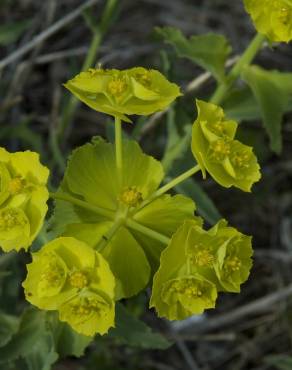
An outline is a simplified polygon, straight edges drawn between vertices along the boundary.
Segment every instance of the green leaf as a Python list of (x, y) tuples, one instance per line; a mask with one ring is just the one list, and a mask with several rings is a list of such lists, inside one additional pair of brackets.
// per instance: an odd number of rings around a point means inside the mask
[(196, 202), (197, 208), (198, 213), (206, 220), (212, 225), (219, 221), (222, 217), (219, 212), (214, 203), (211, 199), (198, 183), (191, 179), (188, 179), (175, 187), (176, 191), (192, 198)]
[(174, 47), (179, 57), (184, 57), (189, 59), (203, 68), (211, 72), (218, 81), (224, 80), (225, 74), (225, 63), (227, 58), (231, 51), (231, 47), (224, 36), (210, 33), (208, 34), (196, 36), (192, 36), (188, 39), (184, 36), (180, 30), (172, 27), (166, 27), (162, 28), (156, 28), (156, 32), (168, 43)]
[(29, 370), (50, 370), (52, 364), (58, 359), (58, 355), (55, 351), (53, 342), (52, 333), (48, 330), (46, 318), (46, 312), (32, 309), (28, 309), (23, 314), (21, 318), (19, 329), (12, 337), (10, 341), (5, 346), (0, 348), (0, 363), (15, 361), (20, 357), (25, 358)]
[(282, 142), (281, 127), (284, 113), (287, 109), (288, 104), (292, 94), (292, 73), (281, 73), (277, 71), (268, 71), (256, 66), (250, 66), (245, 68), (242, 74), (243, 79), (245, 80), (252, 90), (257, 101), (260, 107), (263, 122), (269, 136), (271, 149), (278, 154), (282, 151)]
[(6, 345), (11, 339), (14, 334), (18, 331), (19, 325), (19, 319), (16, 317), (11, 315), (3, 314), (5, 313), (0, 313), (0, 347), (2, 347)]
[(56, 350), (61, 358), (65, 358), (67, 356), (72, 356), (79, 357), (83, 355), (85, 350), (92, 341), (92, 337), (86, 336), (78, 333), (71, 328), (67, 323), (59, 321), (57, 312), (48, 312), (47, 314), (50, 321), (51, 326), (53, 334), (55, 346)]
[(268, 357), (264, 359), (267, 364), (275, 366), (278, 370), (291, 370), (292, 366), (292, 358), (291, 356), (283, 355), (273, 355)]
[(118, 303), (116, 306), (116, 327), (111, 329), (108, 335), (111, 338), (115, 338), (121, 343), (132, 347), (136, 347), (146, 349), (165, 349), (171, 346), (172, 343), (165, 339), (162, 335), (158, 333), (154, 333), (151, 328), (147, 326), (144, 322), (132, 316), (122, 304)]
[(7, 24), (0, 26), (0, 45), (5, 46), (6, 46), (16, 41), (30, 25), (31, 24), (31, 20), (23, 20), (25, 21), (20, 21)]
[(49, 335), (40, 337), (38, 341), (34, 344), (33, 351), (25, 357), (25, 361), (29, 370), (51, 370), (51, 366), (58, 360), (59, 355), (55, 352), (53, 338)]
[(224, 101), (223, 106), (225, 113), (228, 118), (233, 120), (240, 121), (244, 120), (247, 121), (259, 119), (261, 118), (261, 111), (259, 106), (250, 88), (246, 86), (240, 89), (237, 88), (232, 90), (228, 96)]

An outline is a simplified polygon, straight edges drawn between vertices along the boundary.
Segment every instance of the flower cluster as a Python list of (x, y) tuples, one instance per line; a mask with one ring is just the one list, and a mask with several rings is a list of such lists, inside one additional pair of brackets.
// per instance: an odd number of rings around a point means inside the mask
[(73, 238), (67, 237), (62, 237), (54, 240), (45, 245), (39, 252), (32, 254), (33, 260), (31, 264), (27, 265), (28, 273), (27, 277), (23, 284), (25, 291), (26, 299), (33, 304), (42, 309), (51, 310), (58, 310), (60, 320), (69, 323), (76, 331), (89, 336), (93, 336), (97, 331), (102, 334), (106, 333), (109, 327), (114, 326), (114, 318), (115, 312), (114, 297), (115, 279), (109, 268), (108, 264), (102, 256), (86, 244)]
[[(165, 248), (164, 244), (151, 238), (132, 228), (126, 223), (129, 218), (144, 226), (170, 237), (186, 218), (194, 218), (195, 205), (191, 199), (181, 195), (172, 196), (165, 195), (144, 206), (142, 202), (148, 198), (158, 187), (164, 176), (162, 165), (152, 157), (144, 154), (137, 143), (133, 141), (123, 141), (123, 177), (120, 183), (115, 158), (115, 150), (114, 145), (100, 141), (82, 146), (75, 150), (70, 158), (63, 182), (59, 192), (81, 200), (89, 204), (106, 209), (109, 213), (109, 217), (103, 217), (94, 212), (61, 200), (56, 202), (55, 218), (54, 222), (59, 228), (58, 235), (72, 236), (87, 243), (98, 251), (103, 245), (104, 236), (115, 227), (117, 218), (121, 220), (121, 224), (112, 239), (107, 241), (106, 246), (100, 251), (108, 262), (117, 282), (116, 293), (116, 299), (133, 296), (146, 287), (152, 275), (158, 268), (160, 253)], [(72, 215), (69, 221), (64, 218), (64, 213)]]
[(155, 308), (159, 316), (166, 317), (171, 320), (179, 320), (184, 319), (194, 314), (200, 314), (206, 309), (215, 307), (218, 292), (239, 292), (241, 284), (247, 280), (252, 263), (252, 255), (251, 238), (242, 234), (232, 227), (228, 227), (226, 221), (222, 220), (207, 232), (194, 221), (187, 221), (177, 230), (168, 246), (162, 253), (160, 266), (154, 277), (152, 295), (150, 305)]
[(279, 42), (289, 42), (292, 38), (292, 0), (244, 0), (245, 7), (247, 11), (251, 16), (257, 30), (262, 34), (268, 37), (270, 41)]
[(127, 115), (148, 115), (160, 110), (164, 109), (176, 98), (181, 95), (179, 87), (175, 84), (170, 82), (159, 72), (155, 70), (150, 70), (140, 67), (137, 67), (121, 71), (113, 69), (109, 70), (99, 69), (90, 69), (86, 72), (82, 72), (66, 83), (65, 87), (69, 90), (79, 99), (93, 109), (119, 118), (125, 121), (130, 121)]
[(237, 126), (236, 122), (225, 118), (222, 108), (213, 104), (197, 100), (198, 117), (193, 126), (192, 141), (192, 151), (200, 167), (204, 177), (206, 176), (206, 171), (222, 186), (227, 188), (234, 186), (244, 191), (250, 192), (253, 184), (258, 181), (261, 177), (257, 160), (252, 148), (234, 139), (236, 132)]
[(49, 173), (48, 169), (40, 164), (38, 154), (31, 151), (11, 153), (7, 152), (4, 148), (0, 148), (0, 246), (6, 252), (14, 249), (18, 251), (22, 248), (27, 249), (31, 244), (37, 235), (41, 228), (47, 211), (48, 192), (46, 186)]
[[(122, 140), (120, 120), (129, 121), (127, 115), (138, 114), (147, 115), (167, 107), (180, 93), (178, 87), (168, 81), (159, 72), (138, 67), (123, 71), (96, 69), (83, 72), (68, 82), (65, 86), (82, 101), (94, 109), (114, 116), (116, 128), (116, 146), (96, 137), (92, 141), (74, 150), (68, 162), (64, 177), (55, 196), (55, 211), (50, 223), (50, 237), (54, 239), (33, 255), (33, 261), (28, 266), (28, 276), (23, 284), (27, 300), (41, 309), (57, 310), (61, 321), (66, 321), (79, 333), (91, 336), (97, 333), (104, 334), (114, 325), (115, 302), (121, 299), (131, 297), (147, 287), (153, 279), (153, 292), (150, 304), (157, 309), (159, 315), (174, 319), (181, 319), (214, 306), (219, 291), (239, 292), (241, 284), (247, 279), (251, 265), (251, 239), (228, 226), (223, 220), (207, 232), (202, 227), (202, 219), (194, 215), (195, 207), (193, 200), (180, 194), (173, 196), (165, 193), (172, 187), (159, 188), (164, 176), (162, 164), (152, 157), (143, 153), (136, 141)], [(249, 192), (253, 182), (259, 179), (259, 167), (251, 148), (244, 145), (234, 139), (237, 126), (236, 122), (226, 120), (222, 109), (214, 105), (198, 101), (199, 116), (193, 127), (192, 149), (203, 174), (207, 171), (222, 185), (228, 187), (233, 185)], [(42, 199), (35, 181), (41, 181), (32, 171), (18, 178), (16, 169), (2, 165), (0, 201), (8, 202), (7, 190), (16, 194), (11, 201), (21, 207), (13, 210), (20, 223), (9, 229), (9, 235), (23, 242), (23, 232), (30, 233), (32, 223), (25, 222), (23, 210), (33, 198), (34, 190), (39, 195), (33, 209), (35, 218), (37, 208), (46, 203), (47, 195)], [(3, 213), (3, 223), (10, 223), (11, 218)], [(39, 171), (38, 176), (45, 176), (46, 172)]]

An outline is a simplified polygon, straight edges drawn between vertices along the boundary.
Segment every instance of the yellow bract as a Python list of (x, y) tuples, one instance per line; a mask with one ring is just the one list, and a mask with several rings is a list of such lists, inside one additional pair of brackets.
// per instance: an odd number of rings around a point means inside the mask
[(234, 139), (237, 127), (237, 122), (226, 119), (224, 112), (220, 107), (203, 101), (197, 100), (197, 104), (198, 116), (193, 125), (192, 140), (192, 151), (202, 171), (204, 178), (206, 175), (206, 170), (221, 186), (228, 187), (234, 186), (248, 192), (251, 191), (252, 185), (260, 179), (260, 168), (258, 164), (252, 148)]
[(221, 220), (212, 228), (207, 231), (195, 222), (187, 219), (173, 236), (168, 246), (161, 254), (160, 266), (154, 277), (150, 305), (155, 308), (159, 316), (174, 320), (184, 319), (192, 315), (201, 313), (207, 309), (214, 308), (218, 293), (222, 291), (233, 292), (240, 292), (240, 286), (247, 280), (252, 264), (252, 253), (251, 238), (228, 226), (226, 220)]
[(72, 79), (67, 82), (64, 86), (74, 94), (79, 99), (93, 109), (113, 116), (129, 122), (131, 121), (126, 115), (148, 115), (158, 111), (164, 110), (175, 98), (181, 95), (179, 87), (173, 83), (171, 83), (159, 72), (155, 70), (150, 70), (140, 67), (137, 67), (125, 70), (119, 70), (113, 69), (109, 70), (97, 69), (90, 69), (86, 72), (82, 72)]
[(250, 15), (258, 32), (268, 37), (270, 41), (279, 42), (289, 42), (292, 38), (292, 0), (244, 0), (245, 7), (247, 11)]
[(115, 279), (107, 263), (103, 257), (86, 244), (74, 238), (68, 237), (62, 237), (54, 240), (45, 245), (39, 252), (32, 254), (33, 260), (31, 264), (27, 265), (28, 273), (27, 277), (23, 284), (25, 291), (26, 299), (37, 307), (48, 310), (58, 310), (60, 315), (60, 320), (65, 321), (69, 324), (78, 332), (85, 335), (92, 336), (97, 333), (103, 334), (107, 332), (110, 327), (114, 325), (114, 299)]
[(22, 248), (26, 249), (30, 246), (42, 227), (47, 210), (48, 191), (46, 185), (49, 173), (48, 169), (40, 163), (38, 154), (30, 151), (11, 153), (7, 152), (4, 148), (0, 148), (0, 247), (7, 252), (13, 249), (18, 251)]

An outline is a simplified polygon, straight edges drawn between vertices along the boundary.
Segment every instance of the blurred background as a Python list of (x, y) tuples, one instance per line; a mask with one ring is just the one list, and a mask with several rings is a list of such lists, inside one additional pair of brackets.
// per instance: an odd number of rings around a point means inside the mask
[[(50, 186), (54, 190), (62, 176), (65, 162), (72, 149), (98, 134), (112, 141), (113, 127), (110, 119), (76, 103), (62, 84), (79, 72), (90, 52), (92, 63), (107, 68), (127, 68), (138, 66), (159, 69), (180, 86), (186, 93), (168, 113), (145, 118), (134, 118), (134, 125), (125, 124), (125, 134), (136, 138), (147, 153), (166, 161), (170, 177), (191, 166), (193, 161), (188, 149), (188, 129), (196, 117), (194, 98), (208, 99), (216, 85), (212, 78), (205, 79), (203, 84), (196, 85), (197, 79), (204, 71), (189, 60), (178, 57), (173, 48), (162, 41), (155, 27), (172, 26), (178, 28), (187, 36), (216, 32), (228, 38), (233, 48), (232, 56), (242, 53), (255, 32), (241, 1), (215, 0), (125, 0), (108, 2), (107, 9), (105, 1), (55, 0), (0, 0), (0, 145), (11, 151), (30, 149), (39, 152), (42, 160), (52, 171)], [(195, 370), (292, 369), (292, 230), (292, 113), (285, 114), (282, 130), (283, 136), (283, 150), (279, 156), (272, 153), (258, 112), (250, 106), (251, 114), (241, 114), (241, 100), (226, 103), (227, 113), (241, 121), (240, 136), (245, 143), (254, 145), (262, 167), (263, 178), (251, 194), (221, 188), (210, 178), (203, 182), (198, 175), (179, 190), (196, 200), (199, 212), (206, 220), (206, 225), (213, 225), (221, 215), (242, 232), (253, 236), (255, 252), (254, 265), (249, 281), (244, 285), (240, 295), (225, 295), (220, 298), (216, 309), (201, 317), (176, 325), (157, 319), (155, 313), (147, 309), (148, 298), (144, 293), (128, 303), (130, 310), (154, 329), (164, 334), (174, 344), (166, 350), (147, 349), (134, 343), (120, 344), (112, 338), (97, 339), (95, 348), (88, 348), (85, 358), (60, 360), (53, 369), (94, 370)], [(20, 282), (24, 274), (24, 263), (28, 258), (24, 253), (0, 264), (0, 309), (18, 315), (24, 305)], [(292, 72), (292, 45), (281, 44), (274, 47), (266, 47), (255, 61), (265, 68)], [(174, 130), (179, 138), (184, 140), (175, 159), (165, 159), (165, 149)]]

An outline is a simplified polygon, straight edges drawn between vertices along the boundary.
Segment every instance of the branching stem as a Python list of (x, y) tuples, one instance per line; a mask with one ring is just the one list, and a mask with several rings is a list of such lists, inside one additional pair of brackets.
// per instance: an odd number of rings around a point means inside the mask
[(145, 226), (144, 226), (132, 219), (127, 219), (126, 221), (126, 225), (130, 228), (141, 233), (166, 245), (168, 245), (170, 241), (170, 238), (160, 233)]
[(85, 201), (83, 201), (67, 194), (63, 193), (50, 193), (50, 196), (52, 199), (56, 199), (68, 202), (74, 205), (76, 205), (85, 209), (86, 209), (106, 218), (111, 219), (111, 220), (115, 218), (115, 212), (98, 206), (96, 206)]
[(258, 52), (261, 48), (263, 44), (266, 39), (264, 35), (257, 34), (251, 42), (245, 51), (231, 70), (225, 82), (221, 83), (217, 88), (215, 92), (209, 101), (218, 105), (223, 101), (230, 89), (241, 73), (244, 67), (249, 65), (253, 60)]

